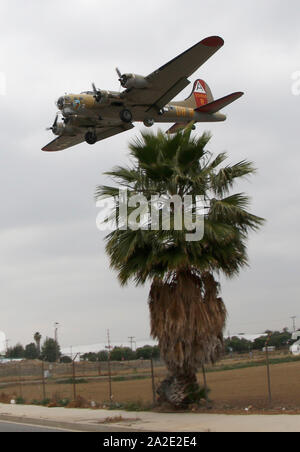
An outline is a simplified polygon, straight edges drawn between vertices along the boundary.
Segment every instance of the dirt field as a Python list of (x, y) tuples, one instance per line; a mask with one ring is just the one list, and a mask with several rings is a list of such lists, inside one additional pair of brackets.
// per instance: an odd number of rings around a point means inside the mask
[[(257, 408), (263, 408), (268, 405), (267, 378), (266, 367), (254, 367), (244, 369), (207, 373), (207, 382), (210, 389), (210, 398), (214, 403), (214, 407), (222, 409), (244, 409), (250, 406)], [(300, 409), (300, 362), (271, 365), (271, 377), (273, 400), (273, 406)], [(150, 377), (142, 380), (112, 381), (113, 401), (118, 402), (152, 402), (152, 385)], [(109, 400), (109, 390), (108, 381), (93, 381), (76, 385), (76, 394), (90, 401), (92, 400), (103, 404)], [(22, 384), (8, 387), (0, 391), (12, 395), (21, 396), (29, 403), (35, 400), (43, 400), (43, 389), (41, 384), (29, 385)], [(73, 384), (56, 384), (48, 382), (46, 386), (46, 396), (50, 398), (54, 396), (57, 400), (65, 398), (73, 399)], [(202, 375), (199, 373), (199, 382), (202, 382)], [(156, 379), (157, 385), (161, 377)]]

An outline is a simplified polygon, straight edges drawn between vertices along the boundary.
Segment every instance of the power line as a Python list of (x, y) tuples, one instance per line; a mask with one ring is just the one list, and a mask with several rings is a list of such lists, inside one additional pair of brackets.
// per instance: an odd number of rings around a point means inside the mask
[(133, 350), (133, 342), (136, 342), (134, 341), (135, 337), (133, 336), (128, 337), (129, 340), (131, 345), (131, 350)]

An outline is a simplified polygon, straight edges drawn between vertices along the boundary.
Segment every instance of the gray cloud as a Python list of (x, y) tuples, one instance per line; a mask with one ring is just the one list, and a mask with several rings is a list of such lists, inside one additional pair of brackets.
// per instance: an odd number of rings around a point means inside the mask
[[(104, 252), (103, 236), (97, 231), (95, 224), (97, 212), (93, 198), (96, 185), (104, 182), (103, 172), (118, 164), (128, 164), (127, 142), (141, 129), (139, 125), (132, 131), (100, 143), (92, 150), (84, 144), (65, 152), (48, 155), (39, 150), (53, 137), (44, 128), (52, 123), (56, 111), (54, 102), (63, 92), (88, 89), (92, 80), (103, 89), (119, 89), (114, 69), (118, 64), (123, 70), (147, 74), (205, 36), (217, 33), (225, 38), (225, 47), (194, 75), (206, 78), (216, 98), (237, 90), (245, 90), (245, 97), (227, 109), (228, 121), (223, 124), (197, 126), (198, 133), (209, 128), (214, 136), (209, 146), (213, 152), (227, 151), (232, 162), (247, 158), (255, 162), (259, 173), (248, 183), (243, 183), (237, 188), (252, 194), (254, 212), (267, 218), (268, 223), (260, 234), (251, 236), (249, 246), (251, 269), (243, 271), (239, 279), (223, 282), (223, 295), (230, 314), (228, 327), (232, 333), (256, 333), (268, 328), (280, 328), (288, 325), (290, 315), (297, 315), (299, 286), (297, 275), (298, 260), (299, 184), (298, 169), (300, 162), (298, 125), (300, 98), (291, 95), (291, 73), (300, 69), (298, 21), (299, 5), (296, 0), (290, 0), (287, 6), (276, 0), (238, 2), (234, 0), (205, 2), (155, 1), (146, 3), (135, 0), (125, 3), (117, 0), (103, 1), (90, 0), (38, 1), (4, 0), (1, 5), (0, 26), (0, 72), (6, 72), (8, 93), (6, 97), (1, 97), (0, 196), (1, 213), (0, 236), (1, 328), (12, 341), (30, 342), (33, 331), (40, 330), (45, 335), (52, 335), (54, 321), (62, 322), (61, 339), (63, 345), (104, 341), (108, 326), (114, 340), (125, 342), (129, 334), (141, 339), (149, 337), (149, 321), (147, 309), (147, 289), (120, 288)], [(190, 91), (189, 87), (178, 97), (183, 97)]]

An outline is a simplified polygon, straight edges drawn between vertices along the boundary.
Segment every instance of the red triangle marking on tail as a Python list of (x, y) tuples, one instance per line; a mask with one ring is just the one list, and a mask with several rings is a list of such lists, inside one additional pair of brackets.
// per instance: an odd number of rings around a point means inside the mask
[(208, 100), (206, 90), (206, 84), (203, 80), (199, 79), (195, 81), (194, 86), (194, 95), (197, 108), (202, 107), (202, 106), (207, 104), (208, 102)]

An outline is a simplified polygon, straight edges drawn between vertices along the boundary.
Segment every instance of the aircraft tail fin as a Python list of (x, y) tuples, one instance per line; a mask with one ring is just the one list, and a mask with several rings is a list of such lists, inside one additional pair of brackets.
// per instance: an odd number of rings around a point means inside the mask
[(237, 92), (231, 94), (212, 102), (204, 104), (203, 105), (196, 108), (195, 111), (203, 113), (213, 114), (216, 113), (225, 107), (241, 97), (245, 93), (241, 92)]
[(203, 80), (197, 79), (194, 83), (192, 92), (188, 98), (184, 101), (180, 102), (176, 102), (176, 105), (188, 108), (196, 109), (213, 101), (213, 96), (211, 91), (207, 83)]

